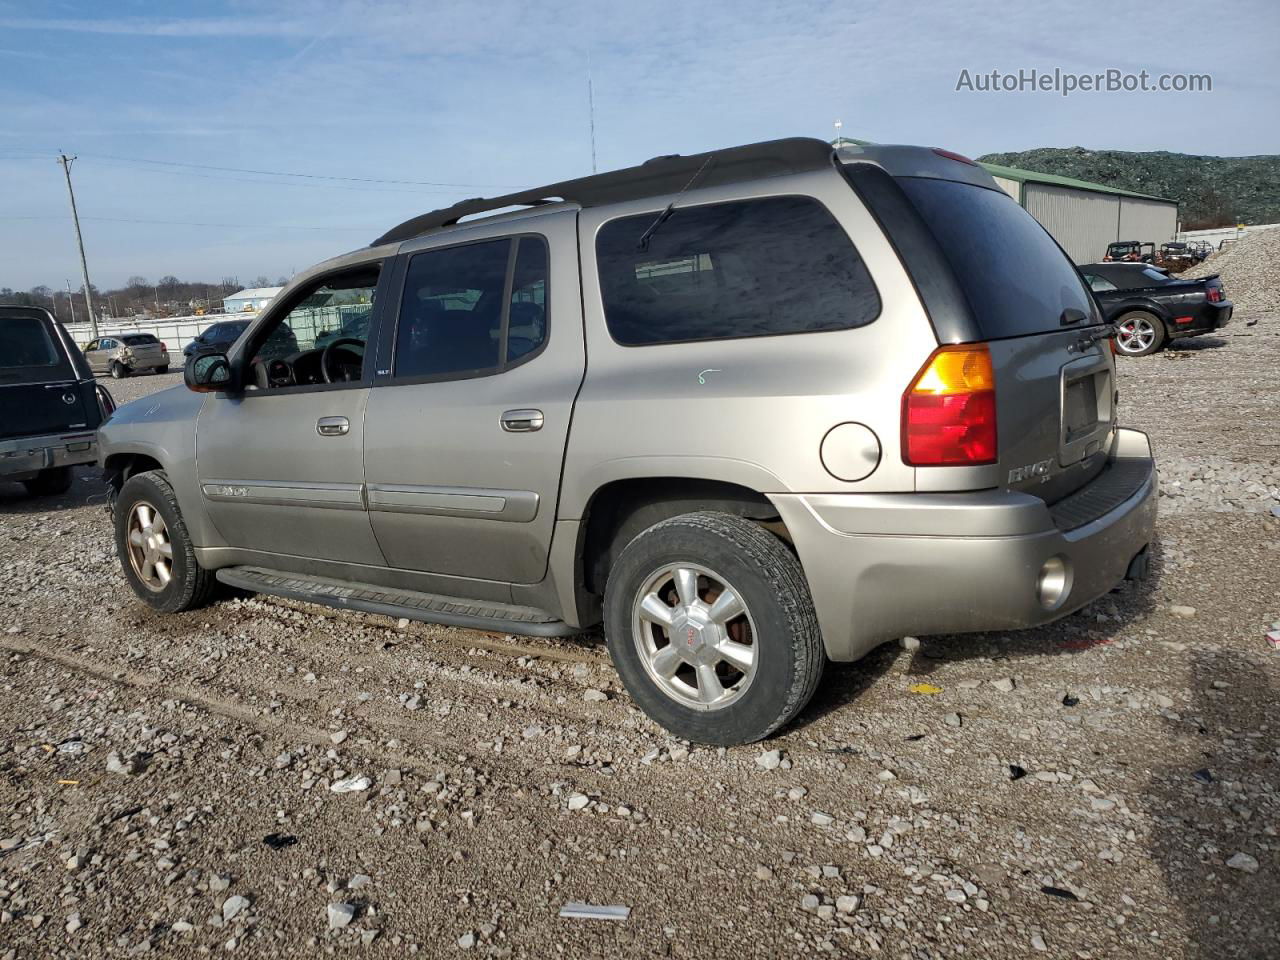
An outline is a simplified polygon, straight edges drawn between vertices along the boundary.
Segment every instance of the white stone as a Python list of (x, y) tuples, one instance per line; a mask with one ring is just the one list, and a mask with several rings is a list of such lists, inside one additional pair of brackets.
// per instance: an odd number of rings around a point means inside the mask
[(1228, 867), (1248, 873), (1256, 873), (1259, 868), (1259, 863), (1254, 857), (1242, 852), (1237, 852), (1225, 862)]
[(348, 903), (330, 903), (327, 907), (327, 914), (328, 926), (330, 930), (344, 928), (350, 924), (356, 914), (356, 906)]

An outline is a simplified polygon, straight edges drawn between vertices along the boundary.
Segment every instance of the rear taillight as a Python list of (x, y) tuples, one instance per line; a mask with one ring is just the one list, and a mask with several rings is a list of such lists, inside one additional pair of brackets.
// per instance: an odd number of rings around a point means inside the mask
[(161, 341), (159, 345), (162, 352), (167, 352), (167, 345), (165, 342)]
[(902, 454), (905, 464), (915, 466), (977, 465), (997, 462), (997, 440), (995, 383), (989, 349), (984, 345), (943, 346), (935, 351), (914, 379), (903, 396), (902, 417)]
[(1207, 300), (1214, 303), (1221, 302), (1222, 298), (1222, 292), (1221, 288), (1213, 286), (1207, 287)]

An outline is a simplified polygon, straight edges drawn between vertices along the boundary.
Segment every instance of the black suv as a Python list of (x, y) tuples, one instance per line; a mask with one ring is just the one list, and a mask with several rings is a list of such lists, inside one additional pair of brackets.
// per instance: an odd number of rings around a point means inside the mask
[[(183, 348), (184, 360), (188, 361), (195, 355), (206, 352), (227, 352), (231, 346), (249, 326), (251, 318), (215, 322)], [(297, 339), (288, 327), (274, 331), (269, 344), (272, 355), (287, 356), (297, 352), (298, 346)]]
[(84, 357), (65, 330), (46, 309), (32, 307), (0, 306), (0, 481), (21, 481), (32, 495), (57, 495), (71, 488), (73, 465), (97, 463), (96, 429), (116, 407), (107, 389), (97, 383)]

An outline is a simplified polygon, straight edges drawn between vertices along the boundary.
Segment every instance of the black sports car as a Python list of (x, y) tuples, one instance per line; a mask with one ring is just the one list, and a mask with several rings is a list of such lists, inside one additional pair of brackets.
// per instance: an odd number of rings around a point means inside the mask
[(1115, 345), (1118, 353), (1130, 356), (1143, 356), (1160, 350), (1171, 339), (1208, 333), (1224, 327), (1231, 319), (1233, 304), (1226, 298), (1222, 283), (1217, 275), (1198, 279), (1171, 277), (1163, 269), (1140, 263), (1097, 263), (1079, 266), (1080, 271), (1090, 286), (1107, 320), (1116, 325)]

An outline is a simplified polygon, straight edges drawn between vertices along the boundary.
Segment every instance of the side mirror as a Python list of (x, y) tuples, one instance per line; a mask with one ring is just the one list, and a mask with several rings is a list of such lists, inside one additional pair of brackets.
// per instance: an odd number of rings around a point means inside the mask
[(219, 353), (209, 353), (195, 356), (184, 368), (184, 380), (188, 389), (197, 392), (217, 392), (230, 388), (232, 382), (231, 369), (227, 356)]

